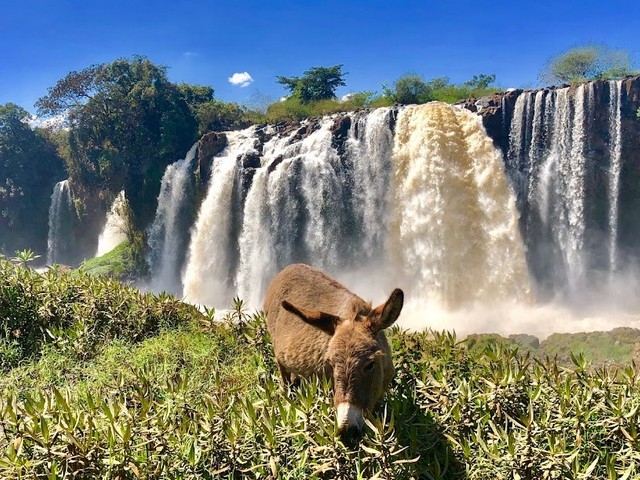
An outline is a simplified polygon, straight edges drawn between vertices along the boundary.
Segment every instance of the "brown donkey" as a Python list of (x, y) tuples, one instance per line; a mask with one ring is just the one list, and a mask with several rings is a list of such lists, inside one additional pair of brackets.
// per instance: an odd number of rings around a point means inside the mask
[(315, 373), (324, 375), (333, 379), (334, 401), (341, 434), (352, 435), (362, 429), (364, 422), (363, 411), (372, 409), (380, 399), (394, 375), (391, 350), (383, 330), (395, 322), (403, 306), (403, 291), (396, 288), (385, 303), (375, 308), (321, 271), (305, 264), (293, 264), (282, 270), (272, 281), (267, 292), (264, 304), (267, 320), (267, 327), (273, 343), (276, 359), (285, 383), (291, 383), (297, 376), (308, 377)]

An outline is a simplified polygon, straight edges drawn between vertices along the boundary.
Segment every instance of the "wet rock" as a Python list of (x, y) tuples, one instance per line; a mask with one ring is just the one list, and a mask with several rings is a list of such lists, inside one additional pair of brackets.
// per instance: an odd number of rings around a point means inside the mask
[(198, 165), (200, 177), (203, 184), (207, 184), (209, 180), (211, 173), (213, 158), (221, 153), (227, 147), (227, 137), (225, 133), (221, 132), (210, 132), (202, 136), (198, 144)]
[(350, 115), (346, 115), (337, 118), (331, 128), (332, 136), (332, 145), (336, 150), (340, 156), (344, 155), (346, 148), (346, 141), (348, 137), (352, 122)]

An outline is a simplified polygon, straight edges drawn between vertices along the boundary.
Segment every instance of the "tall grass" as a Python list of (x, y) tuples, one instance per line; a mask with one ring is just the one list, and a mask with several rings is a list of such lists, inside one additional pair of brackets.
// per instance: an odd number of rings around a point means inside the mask
[[(591, 368), (581, 355), (572, 355), (572, 368), (559, 367), (554, 360), (535, 360), (511, 346), (498, 343), (472, 348), (449, 333), (430, 332), (407, 334), (396, 329), (390, 332), (397, 374), (381, 406), (369, 416), (362, 441), (353, 449), (343, 445), (337, 434), (329, 381), (314, 377), (293, 390), (281, 387), (262, 314), (247, 315), (239, 301), (227, 318), (216, 323), (186, 308), (169, 326), (130, 337), (120, 334), (123, 322), (132, 322), (127, 332), (142, 330), (131, 313), (138, 307), (119, 299), (141, 298), (151, 309), (179, 303), (169, 297), (138, 297), (134, 290), (109, 283), (119, 293), (107, 300), (97, 285), (95, 295), (110, 303), (119, 320), (110, 322), (94, 355), (78, 356), (61, 342), (44, 341), (37, 356), (25, 357), (0, 380), (0, 478), (144, 478), (177, 479), (214, 478), (488, 478), (521, 479), (638, 478), (639, 472), (638, 431), (640, 400), (637, 370), (630, 366), (616, 370)], [(47, 295), (41, 281), (23, 270), (12, 272), (24, 291), (39, 291), (35, 298), (28, 295), (27, 303), (40, 306)], [(58, 284), (75, 281), (70, 275), (56, 275)], [(59, 338), (75, 339), (71, 326)]]

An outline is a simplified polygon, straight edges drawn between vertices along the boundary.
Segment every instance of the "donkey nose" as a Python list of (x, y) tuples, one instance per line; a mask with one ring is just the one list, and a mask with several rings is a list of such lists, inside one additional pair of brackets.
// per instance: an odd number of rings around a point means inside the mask
[(340, 437), (342, 441), (347, 447), (354, 448), (358, 443), (361, 437), (361, 430), (356, 426), (346, 426), (340, 429)]

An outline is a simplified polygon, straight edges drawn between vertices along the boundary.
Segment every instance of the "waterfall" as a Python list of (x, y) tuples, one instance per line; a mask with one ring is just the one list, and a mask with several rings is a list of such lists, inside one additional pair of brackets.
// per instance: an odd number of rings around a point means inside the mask
[(536, 92), (532, 102), (532, 92), (525, 92), (518, 97), (510, 132), (510, 145), (507, 164), (509, 169), (518, 169), (517, 175), (526, 174), (527, 182), (516, 186), (525, 206), (527, 239), (531, 247), (530, 262), (541, 263), (554, 272), (549, 274), (560, 287), (571, 293), (579, 291), (585, 276), (586, 262), (583, 249), (585, 234), (585, 196), (587, 112), (593, 100), (593, 90), (583, 84), (578, 86), (572, 96), (570, 87)]
[(400, 265), (402, 283), (423, 299), (435, 300), (445, 306), (457, 308), (474, 301), (493, 302), (508, 300), (523, 300), (529, 297), (529, 281), (523, 247), (518, 228), (518, 215), (513, 194), (505, 177), (502, 157), (484, 131), (480, 118), (470, 112), (440, 103), (406, 107), (399, 115), (394, 148), (394, 196), (392, 238), (392, 260), (394, 265)]
[(237, 246), (231, 233), (232, 217), (241, 213), (233, 209), (233, 193), (237, 178), (236, 173), (237, 163), (242, 156), (255, 151), (257, 139), (255, 126), (239, 132), (231, 132), (227, 134), (228, 144), (222, 154), (214, 160), (209, 187), (196, 221), (189, 248), (187, 265), (184, 276), (184, 296), (188, 301), (214, 306), (227, 306), (233, 296), (234, 281), (233, 260)]
[(127, 203), (124, 191), (121, 191), (116, 197), (106, 217), (106, 223), (99, 237), (96, 257), (101, 256), (111, 251), (121, 243), (127, 240), (128, 222), (127, 207)]
[(617, 248), (618, 226), (618, 205), (621, 164), (621, 152), (622, 148), (621, 133), (621, 104), (622, 80), (608, 81), (609, 89), (609, 157), (610, 161), (609, 176), (609, 210), (608, 214), (609, 226), (609, 269), (611, 274), (615, 273), (617, 269)]
[(59, 181), (54, 187), (49, 210), (48, 226), (49, 224), (47, 247), (47, 264), (62, 263), (69, 260), (70, 251), (72, 239), (73, 217), (72, 199), (68, 180)]
[[(192, 234), (184, 280), (184, 295), (190, 301), (218, 307), (227, 305), (236, 293), (255, 307), (260, 306), (268, 283), (278, 270), (293, 262), (306, 262), (328, 271), (365, 296), (379, 297), (401, 284), (414, 299), (455, 308), (481, 301), (494, 302), (528, 299), (530, 289), (514, 196), (506, 178), (501, 156), (484, 131), (480, 117), (461, 108), (439, 103), (401, 109), (384, 108), (351, 114), (342, 144), (334, 140), (338, 117), (329, 116), (284, 133), (271, 132), (272, 137), (262, 144), (256, 127), (239, 132), (230, 132), (228, 148), (214, 159), (212, 178)], [(251, 182), (242, 204), (235, 200), (238, 182), (247, 173), (241, 158), (248, 153), (260, 155), (260, 162), (251, 172)]]
[(151, 289), (157, 292), (164, 290), (178, 295), (181, 291), (180, 271), (184, 258), (187, 244), (191, 218), (189, 209), (193, 202), (192, 170), (198, 144), (196, 143), (191, 148), (184, 159), (178, 161), (168, 166), (162, 179), (155, 218), (148, 232), (149, 253), (147, 260), (150, 266), (151, 280)]

